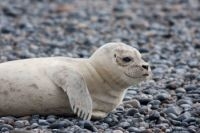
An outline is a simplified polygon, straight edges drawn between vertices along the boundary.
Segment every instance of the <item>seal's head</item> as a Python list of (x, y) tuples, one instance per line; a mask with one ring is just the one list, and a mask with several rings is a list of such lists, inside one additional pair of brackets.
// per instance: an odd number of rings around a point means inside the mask
[(118, 42), (116, 43), (108, 43), (104, 45), (93, 54), (90, 59), (92, 64), (100, 75), (105, 79), (107, 79), (107, 81), (116, 82), (124, 87), (127, 87), (136, 84), (141, 81), (145, 80), (150, 77), (151, 70), (149, 64), (143, 60), (141, 55), (139, 51), (136, 49), (130, 46), (123, 43)]

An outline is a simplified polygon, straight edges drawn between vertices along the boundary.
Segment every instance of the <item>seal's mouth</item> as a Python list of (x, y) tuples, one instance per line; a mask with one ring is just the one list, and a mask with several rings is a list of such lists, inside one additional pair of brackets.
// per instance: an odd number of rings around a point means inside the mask
[(128, 77), (133, 78), (140, 78), (138, 79), (146, 78), (150, 76), (150, 74), (148, 73), (143, 74), (141, 77), (138, 77), (130, 75), (125, 72), (124, 74)]
[(146, 77), (150, 75), (147, 73), (142, 75)]
[(143, 78), (147, 76), (145, 76), (137, 77), (129, 75), (130, 74), (124, 73), (127, 77), (134, 78), (142, 79)]

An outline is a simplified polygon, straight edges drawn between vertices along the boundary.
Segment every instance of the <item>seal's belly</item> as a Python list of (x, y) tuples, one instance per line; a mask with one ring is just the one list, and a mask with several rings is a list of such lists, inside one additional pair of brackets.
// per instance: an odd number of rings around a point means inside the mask
[(26, 67), (22, 67), (22, 64), (15, 64), (9, 63), (6, 65), (0, 65), (0, 116), (9, 115), (19, 116), (23, 115), (40, 114), (70, 114), (71, 112), (67, 96), (61, 89), (54, 85), (46, 75), (41, 71), (35, 68), (28, 65)]

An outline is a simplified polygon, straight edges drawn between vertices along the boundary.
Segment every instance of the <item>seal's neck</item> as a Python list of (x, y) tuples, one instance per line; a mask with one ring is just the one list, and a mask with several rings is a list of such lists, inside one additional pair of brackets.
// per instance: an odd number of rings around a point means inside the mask
[(108, 66), (107, 68), (105, 64), (102, 64), (98, 62), (90, 61), (91, 66), (93, 67), (96, 72), (104, 81), (106, 83), (110, 86), (111, 89), (114, 89), (120, 91), (124, 91), (129, 85), (123, 81), (121, 79), (119, 76), (120, 75), (116, 75), (110, 72), (114, 71), (109, 69), (111, 68)]

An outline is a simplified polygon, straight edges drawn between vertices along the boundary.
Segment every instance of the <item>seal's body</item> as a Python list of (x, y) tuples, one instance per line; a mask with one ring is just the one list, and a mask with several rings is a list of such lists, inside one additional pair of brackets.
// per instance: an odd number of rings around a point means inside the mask
[[(61, 114), (70, 113), (70, 109), (68, 100), (65, 93), (63, 93), (62, 89), (58, 88), (47, 75), (48, 71), (47, 70), (56, 63), (60, 63), (68, 67), (68, 63), (70, 59), (66, 58), (67, 59), (53, 58), (36, 58), (34, 59), (30, 59), (15, 61), (11, 61), (6, 63), (2, 63), (0, 66), (0, 115), (14, 115), (18, 116), (23, 115), (28, 115), (36, 113), (43, 114), (57, 114), (58, 112)], [(73, 62), (75, 68), (76, 61), (70, 61), (71, 66)]]
[[(147, 64), (143, 60), (139, 58), (139, 53), (131, 47), (121, 43), (109, 43), (98, 50), (88, 59), (71, 58), (63, 57), (38, 58), (12, 61), (0, 64), (0, 116), (9, 115), (20, 116), (36, 114), (40, 114), (44, 115), (51, 114), (70, 115), (75, 114), (84, 119), (90, 119), (92, 115), (95, 118), (100, 118), (105, 117), (107, 113), (113, 110), (117, 105), (121, 103), (125, 89), (129, 86), (137, 83), (147, 78), (150, 71)], [(138, 65), (130, 63), (135, 57), (134, 61)], [(126, 51), (127, 48), (130, 52)], [(133, 55), (130, 54), (134, 51)], [(123, 49), (126, 53), (124, 54)]]

